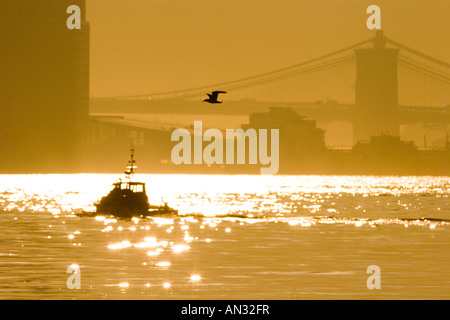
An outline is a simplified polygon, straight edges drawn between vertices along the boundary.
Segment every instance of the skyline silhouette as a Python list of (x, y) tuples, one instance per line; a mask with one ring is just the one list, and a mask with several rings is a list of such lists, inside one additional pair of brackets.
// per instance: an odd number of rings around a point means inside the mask
[[(427, 39), (440, 48), (431, 56), (426, 52), (402, 44), (409, 36), (399, 42), (383, 36), (382, 30), (363, 32), (372, 36), (349, 47), (347, 40), (360, 33), (359, 28), (337, 38), (348, 47), (337, 51), (322, 51), (319, 56), (287, 67), (287, 58), (301, 46), (307, 45), (316, 48), (329, 47), (317, 38), (313, 41), (292, 41), (293, 31), (281, 37), (266, 37), (267, 51), (261, 51), (256, 43), (245, 42), (254, 58), (249, 58), (245, 50), (240, 50), (252, 63), (264, 58), (267, 62), (254, 78), (250, 73), (225, 82), (228, 73), (221, 69), (222, 65), (238, 74), (250, 70), (236, 60), (210, 64), (211, 60), (204, 65), (222, 76), (221, 92), (207, 86), (188, 91), (189, 84), (201, 80), (206, 85), (211, 77), (202, 76), (202, 69), (185, 75), (185, 71), (201, 61), (203, 55), (184, 56), (184, 53), (204, 49), (196, 46), (196, 39), (206, 33), (189, 33), (190, 45), (175, 36), (170, 43), (154, 42), (152, 35), (174, 35), (175, 24), (163, 30), (150, 28), (147, 38), (136, 39), (142, 30), (131, 31), (142, 18), (140, 9), (148, 8), (149, 3), (136, 1), (129, 4), (122, 19), (109, 26), (116, 39), (111, 43), (105, 43), (106, 37), (99, 40), (98, 35), (107, 19), (112, 18), (118, 8), (125, 8), (121, 0), (106, 3), (101, 0), (71, 2), (50, 0), (35, 1), (25, 0), (4, 0), (1, 5), (0, 26), (5, 45), (0, 54), (1, 71), (5, 79), (0, 89), (0, 152), (5, 155), (0, 161), (1, 172), (75, 172), (97, 170), (111, 170), (119, 161), (116, 157), (133, 144), (142, 150), (148, 170), (178, 172), (198, 168), (182, 169), (170, 165), (170, 135), (177, 127), (190, 129), (193, 121), (177, 120), (187, 115), (197, 115), (199, 121), (206, 115), (219, 119), (225, 114), (245, 117), (236, 128), (248, 127), (255, 115), (272, 115), (273, 107), (292, 111), (290, 116), (310, 119), (324, 133), (320, 143), (331, 150), (338, 144), (349, 150), (362, 142), (375, 143), (374, 137), (390, 136), (413, 142), (418, 148), (447, 150), (450, 113), (449, 64), (440, 59), (439, 50), (449, 50), (444, 42), (439, 46), (440, 34), (434, 34)], [(244, 43), (238, 38), (231, 38), (244, 16), (238, 16), (236, 21), (224, 20), (220, 26), (214, 21), (200, 21), (203, 32), (223, 31), (214, 38), (218, 45), (203, 54), (223, 58)], [(134, 81), (127, 81), (127, 76), (121, 77), (122, 89), (116, 90), (113, 77), (103, 74), (101, 84), (96, 79), (105, 65), (95, 57), (111, 44), (118, 47), (103, 57), (105, 61), (115, 58), (108, 70), (116, 72), (120, 67), (134, 75)], [(177, 91), (177, 81), (172, 81), (165, 96), (147, 94), (151, 88), (156, 91), (157, 87), (149, 83), (159, 82), (174, 71), (185, 79), (184, 89)], [(67, 7), (73, 4), (81, 6), (81, 29), (66, 28)], [(289, 41), (293, 48), (284, 52), (286, 59), (277, 61), (278, 68), (271, 73), (268, 68), (276, 58), (267, 59), (267, 54), (284, 48), (281, 42)], [(154, 72), (147, 73), (149, 64), (154, 63), (152, 56), (140, 57), (142, 53), (155, 53), (161, 50), (167, 53)], [(92, 98), (91, 92), (98, 90), (99, 86), (108, 85), (109, 95), (120, 98), (105, 100)], [(169, 12), (169, 20), (178, 18), (180, 23), (196, 12), (187, 10), (182, 18), (179, 11), (183, 6)], [(204, 102), (224, 103), (221, 108), (210, 108), (195, 95), (213, 91)], [(293, 135), (284, 130), (283, 144), (301, 149)], [(155, 13), (174, 7), (155, 0), (152, 4)], [(294, 166), (284, 172), (302, 173), (295, 168), (298, 155), (293, 158), (279, 159)], [(384, 27), (390, 26), (389, 7), (382, 5)], [(223, 13), (243, 7), (235, 1), (224, 7)], [(258, 9), (247, 18), (269, 18)], [(253, 34), (253, 39), (259, 39), (266, 27), (261, 25)], [(286, 8), (278, 5), (272, 15), (287, 14)], [(347, 0), (344, 5), (360, 10), (361, 4)], [(286, 1), (286, 6), (304, 13), (293, 1)], [(313, 161), (305, 171), (312, 172), (321, 166)], [(273, 129), (278, 120), (267, 118), (266, 125)], [(175, 123), (157, 119), (169, 115), (174, 116)], [(264, 1), (260, 6), (276, 8), (273, 1)], [(160, 22), (155, 18), (144, 23), (154, 27)], [(320, 4), (324, 14), (334, 6)], [(429, 4), (430, 11), (437, 10), (437, 1)], [(123, 25), (131, 16), (137, 20), (127, 26)], [(358, 15), (363, 22), (367, 15), (363, 9)], [(120, 97), (122, 93), (140, 92), (140, 94)], [(229, 128), (224, 120), (218, 129), (223, 130)], [(329, 153), (323, 153), (328, 162), (334, 159)], [(317, 12), (315, 5), (309, 3), (309, 11)], [(333, 173), (331, 169), (337, 167), (331, 165), (322, 172)], [(227, 93), (221, 101), (217, 100), (219, 93)], [(343, 142), (343, 136), (352, 138), (352, 142)], [(204, 10), (214, 10), (218, 7), (208, 5)], [(414, 7), (409, 9), (411, 15), (419, 11)], [(174, 39), (179, 50), (173, 52)], [(198, 1), (192, 7), (196, 8), (204, 1)], [(156, 121), (146, 121), (147, 117), (155, 117)], [(435, 24), (446, 24), (437, 18)], [(392, 27), (392, 33), (398, 32), (398, 27)], [(316, 27), (320, 35), (326, 31)], [(304, 136), (305, 142), (314, 137)], [(166, 70), (156, 72), (162, 65)], [(143, 84), (150, 88), (141, 91)], [(126, 33), (129, 39), (125, 40), (122, 33)], [(250, 0), (243, 5), (248, 9)], [(331, 18), (325, 14), (321, 19)], [(300, 129), (292, 127), (293, 133)]]

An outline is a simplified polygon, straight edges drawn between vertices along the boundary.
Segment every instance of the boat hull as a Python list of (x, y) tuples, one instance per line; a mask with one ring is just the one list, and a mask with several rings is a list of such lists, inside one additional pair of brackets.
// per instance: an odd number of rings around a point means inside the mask
[(152, 206), (147, 210), (134, 210), (136, 209), (124, 206), (110, 205), (112, 206), (104, 205), (102, 206), (98, 205), (94, 215), (110, 215), (121, 218), (145, 217), (149, 216), (166, 215), (178, 215), (178, 210), (165, 206)]

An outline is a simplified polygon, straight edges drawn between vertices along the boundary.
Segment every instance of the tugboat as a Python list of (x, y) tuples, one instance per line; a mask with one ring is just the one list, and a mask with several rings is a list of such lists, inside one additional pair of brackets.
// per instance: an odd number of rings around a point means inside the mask
[(132, 176), (134, 173), (134, 169), (136, 169), (134, 157), (134, 148), (131, 148), (131, 154), (125, 174), (126, 180), (113, 183), (113, 187), (109, 194), (101, 198), (99, 202), (95, 204), (96, 210), (95, 214), (107, 214), (122, 218), (142, 217), (165, 214), (178, 214), (178, 210), (169, 207), (166, 202), (165, 204), (160, 206), (150, 205), (148, 201), (148, 197), (146, 193), (145, 183), (132, 181)]

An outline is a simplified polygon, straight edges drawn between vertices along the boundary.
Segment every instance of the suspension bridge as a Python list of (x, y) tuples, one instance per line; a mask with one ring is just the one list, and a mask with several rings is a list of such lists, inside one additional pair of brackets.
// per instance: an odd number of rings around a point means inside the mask
[[(142, 112), (205, 113), (247, 114), (263, 110), (269, 106), (283, 106), (292, 108), (300, 115), (322, 121), (343, 121), (352, 123), (355, 140), (366, 139), (372, 135), (384, 133), (398, 135), (399, 124), (418, 123), (437, 123), (446, 126), (450, 123), (450, 64), (432, 57), (384, 36), (383, 31), (377, 31), (376, 35), (372, 38), (319, 57), (277, 70), (235, 80), (187, 89), (111, 98), (102, 102), (111, 105), (114, 100), (117, 104), (139, 105)], [(208, 91), (223, 90), (228, 92), (223, 98), (224, 103), (219, 110), (205, 104), (198, 104)]]

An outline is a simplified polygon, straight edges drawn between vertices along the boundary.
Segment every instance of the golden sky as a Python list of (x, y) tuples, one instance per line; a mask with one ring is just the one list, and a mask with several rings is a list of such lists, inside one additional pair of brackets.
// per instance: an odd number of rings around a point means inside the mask
[(269, 71), (288, 66), (341, 49), (372, 37), (375, 32), (366, 28), (366, 8), (373, 3), (381, 7), (381, 25), (387, 37), (446, 62), (450, 62), (450, 0), (381, 0), (377, 1), (355, 0), (87, 0), (87, 18), (91, 26), (91, 97), (131, 95), (182, 89), (228, 81)]

